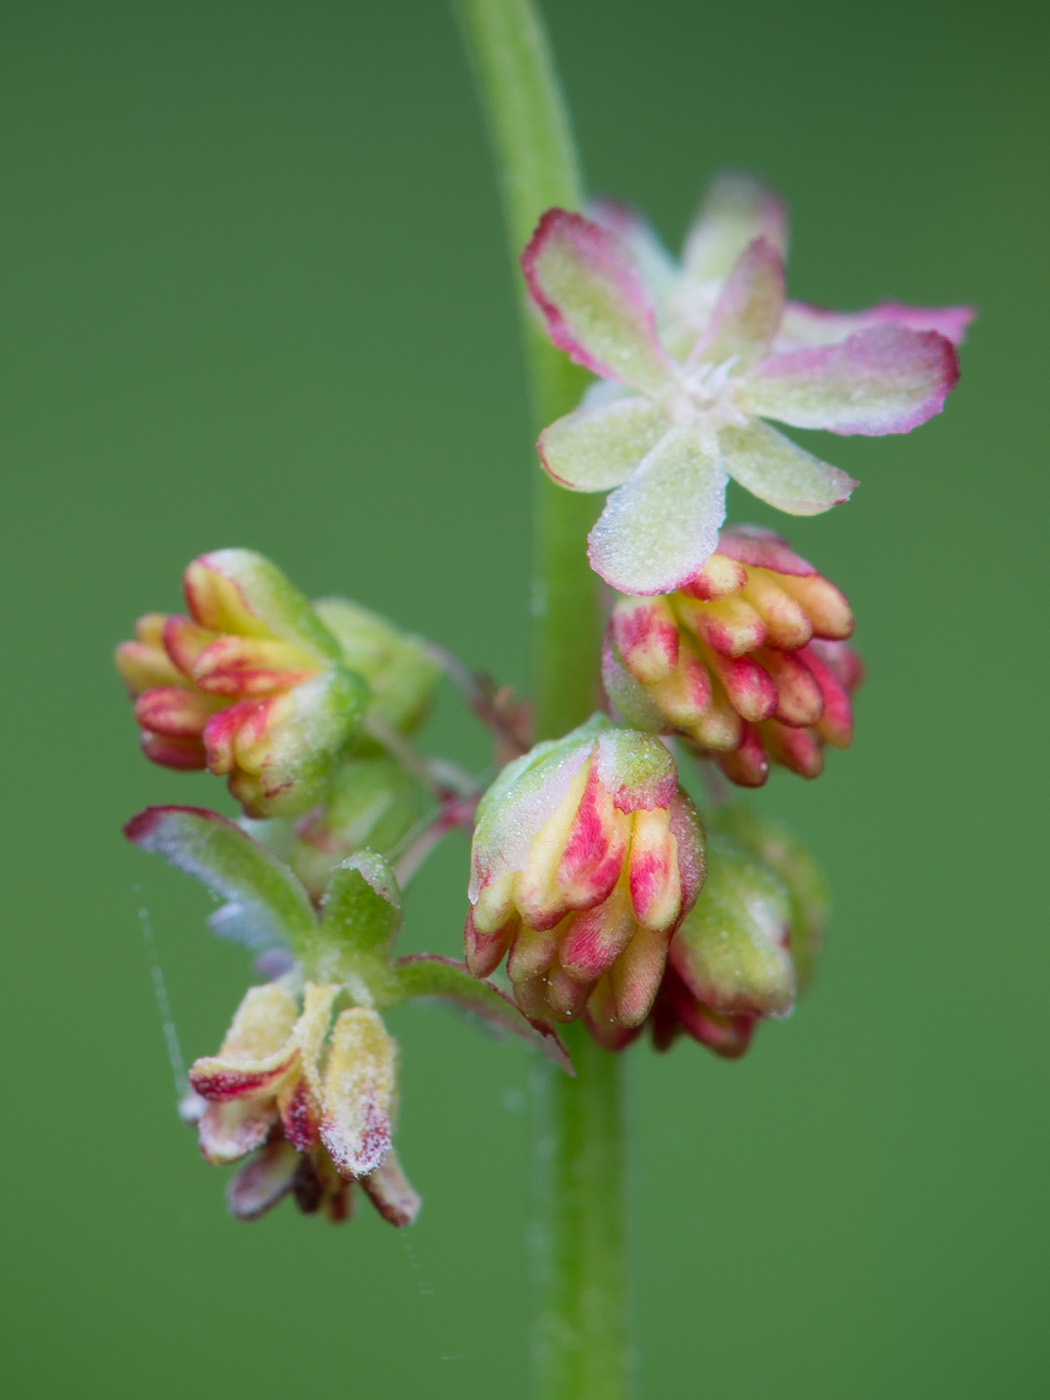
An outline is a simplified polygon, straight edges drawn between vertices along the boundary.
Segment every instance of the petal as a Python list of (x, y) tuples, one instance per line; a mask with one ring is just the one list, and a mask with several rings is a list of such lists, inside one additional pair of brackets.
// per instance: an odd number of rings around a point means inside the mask
[(964, 338), (966, 330), (976, 313), (973, 308), (963, 306), (939, 308), (913, 307), (890, 301), (857, 312), (838, 312), (801, 302), (790, 301), (786, 304), (778, 341), (785, 349), (829, 345), (843, 341), (855, 332), (891, 323), (915, 331), (935, 331), (957, 346)]
[(687, 236), (683, 252), (683, 267), (690, 277), (704, 280), (726, 277), (745, 248), (756, 238), (764, 238), (783, 255), (787, 248), (787, 210), (780, 198), (772, 190), (750, 176), (739, 172), (724, 172), (717, 175), (705, 195), (696, 218)]
[(697, 574), (716, 547), (719, 529), (724, 519), (726, 476), (714, 435), (701, 423), (692, 422), (673, 427), (646, 457), (635, 474), (609, 497), (604, 512), (589, 536), (589, 554), (593, 568), (614, 587), (627, 594), (667, 593)]
[(665, 933), (671, 930), (682, 915), (682, 891), (677, 859), (677, 842), (670, 830), (667, 812), (657, 811), (639, 811), (634, 815), (629, 865), (629, 879), (631, 902), (638, 922), (646, 928)]
[(204, 627), (220, 632), (264, 639), (274, 637), (308, 649), (316, 659), (339, 659), (339, 644), (308, 601), (268, 558), (248, 549), (223, 549), (200, 556), (185, 569), (183, 581), (186, 601), (193, 618)]
[(623, 597), (616, 600), (611, 615), (610, 630), (620, 661), (636, 679), (647, 685), (671, 675), (679, 661), (679, 634), (677, 622), (667, 598), (660, 596), (645, 598)]
[(224, 635), (202, 648), (193, 665), (193, 680), (207, 693), (220, 696), (254, 697), (298, 684), (316, 674), (318, 664), (303, 649), (281, 641)]
[(289, 1083), (279, 1099), (285, 1135), (302, 1152), (316, 1144), (320, 1125), (322, 1085), (318, 1062), (330, 1022), (333, 1005), (340, 988), (332, 985), (318, 985), (307, 981), (304, 989), (303, 1010), (290, 1035), (298, 1053), (301, 1072), (294, 1084)]
[(238, 1160), (265, 1142), (278, 1118), (277, 1110), (273, 1098), (262, 1098), (210, 1103), (198, 1121), (199, 1144), (202, 1155), (212, 1164), (225, 1164)]
[(748, 367), (766, 353), (780, 324), (784, 303), (784, 273), (783, 260), (778, 250), (763, 238), (750, 243), (736, 263), (715, 306), (707, 329), (698, 341), (689, 360), (718, 364), (733, 357), (738, 368)]
[(891, 323), (858, 332), (839, 344), (778, 354), (759, 364), (737, 393), (743, 410), (803, 428), (821, 428), (841, 434), (879, 435), (910, 431), (940, 411), (959, 374), (956, 354), (949, 340), (934, 332), (918, 332)]
[(380, 1167), (390, 1150), (397, 1069), (397, 1048), (376, 1012), (364, 1006), (342, 1011), (333, 1027), (323, 1086), (324, 1114), (319, 1133), (337, 1168), (344, 1177), (355, 1178), (372, 1173)]
[(239, 1170), (227, 1185), (226, 1198), (230, 1212), (241, 1220), (255, 1220), (275, 1206), (292, 1187), (299, 1164), (299, 1154), (291, 1144), (281, 1138), (265, 1146), (259, 1154)]
[(142, 729), (172, 738), (185, 739), (199, 739), (208, 721), (216, 711), (217, 703), (208, 697), (180, 686), (169, 686), (149, 690), (140, 695), (135, 706), (135, 719)]
[(360, 1180), (362, 1186), (380, 1215), (391, 1224), (398, 1227), (412, 1224), (417, 1217), (421, 1206), (421, 1200), (407, 1179), (395, 1152), (391, 1149), (381, 1166), (375, 1171)]
[(668, 420), (664, 411), (646, 398), (631, 397), (592, 409), (580, 409), (557, 420), (541, 433), (537, 446), (545, 471), (559, 484), (578, 491), (600, 491), (621, 485), (668, 430)]
[(653, 229), (641, 214), (630, 206), (608, 199), (588, 200), (587, 211), (588, 217), (617, 236), (629, 249), (639, 267), (643, 279), (651, 294), (658, 300), (671, 292), (679, 276), (679, 270), (674, 259)]
[(601, 377), (615, 379), (645, 391), (657, 391), (668, 383), (671, 366), (655, 334), (653, 306), (628, 246), (614, 234), (584, 217), (557, 208), (545, 212), (520, 261), (530, 292), (546, 318), (551, 340), (575, 360)]
[(297, 1055), (297, 1049), (291, 1037), (299, 1012), (296, 998), (278, 982), (250, 988), (241, 1002), (217, 1056), (199, 1058), (191, 1068), (189, 1076), (194, 1091), (211, 1100), (220, 1101), (258, 1094), (275, 1086), (291, 1069)]
[(812, 516), (848, 499), (857, 483), (845, 473), (824, 463), (767, 425), (755, 421), (744, 428), (725, 429), (719, 435), (719, 443), (726, 469), (731, 476), (758, 498), (788, 513)]

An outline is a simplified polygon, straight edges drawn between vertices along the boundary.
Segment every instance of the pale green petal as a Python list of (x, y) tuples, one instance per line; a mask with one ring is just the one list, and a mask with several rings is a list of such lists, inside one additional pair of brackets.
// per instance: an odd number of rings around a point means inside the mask
[(717, 546), (718, 532), (725, 515), (726, 476), (714, 432), (696, 420), (672, 428), (651, 451), (631, 479), (612, 494), (589, 539), (591, 565), (610, 584), (626, 594), (650, 594), (670, 592), (697, 573)]
[(683, 268), (690, 278), (704, 280), (726, 278), (746, 247), (756, 238), (763, 237), (783, 255), (787, 249), (787, 215), (785, 206), (774, 192), (750, 176), (736, 172), (723, 172), (714, 179), (703, 200), (696, 219), (687, 236), (683, 253)]
[(540, 436), (538, 447), (544, 467), (555, 481), (576, 491), (599, 491), (622, 485), (666, 432), (669, 425), (665, 412), (646, 397), (632, 397), (591, 409), (580, 409), (554, 422)]
[(718, 436), (726, 471), (736, 480), (759, 499), (790, 514), (809, 515), (820, 513), (847, 499), (857, 483), (845, 473), (821, 461), (764, 423), (756, 421), (743, 428), (723, 429)]

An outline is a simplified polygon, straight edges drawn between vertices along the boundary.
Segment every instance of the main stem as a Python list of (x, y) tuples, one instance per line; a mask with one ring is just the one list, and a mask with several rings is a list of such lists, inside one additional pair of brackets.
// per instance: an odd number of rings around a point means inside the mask
[[(536, 1071), (535, 1157), (536, 1215), (533, 1226), (537, 1288), (531, 1351), (533, 1400), (625, 1400), (629, 1393), (627, 1331), (626, 1210), (624, 1182), (622, 1059), (599, 1048), (581, 1027), (572, 1026), (566, 1034), (577, 1074), (574, 1080), (546, 1064)], [(569, 120), (541, 22), (532, 0), (455, 0), (487, 117), (498, 167), (521, 318), (534, 431), (575, 407), (587, 377), (551, 346), (526, 307), (517, 260), (544, 209), (556, 205), (579, 210), (585, 197)], [(534, 465), (533, 677), (537, 738), (557, 737), (584, 721), (595, 706), (601, 626), (600, 586), (586, 558), (586, 535), (595, 515), (593, 498), (559, 489)]]

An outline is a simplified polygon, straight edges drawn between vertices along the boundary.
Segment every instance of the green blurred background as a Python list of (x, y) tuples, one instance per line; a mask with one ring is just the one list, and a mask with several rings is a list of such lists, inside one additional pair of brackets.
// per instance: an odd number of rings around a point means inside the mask
[[(401, 1154), (426, 1203), (417, 1228), (395, 1234), (367, 1209), (340, 1231), (282, 1209), (251, 1228), (226, 1217), (220, 1171), (204, 1166), (178, 1117), (139, 909), (147, 914), (187, 1058), (215, 1048), (248, 975), (247, 955), (206, 936), (204, 893), (120, 840), (120, 823), (149, 801), (218, 801), (218, 782), (149, 767), (108, 657), (140, 611), (176, 608), (181, 566), (202, 549), (245, 543), (272, 554), (308, 592), (346, 591), (520, 685), (525, 678), (529, 447), (511, 290), (488, 151), (452, 19), (443, 3), (8, 0), (2, 63), (3, 321), (6, 787), (4, 1315), (5, 1388), (18, 1397), (523, 1396), (528, 1051), (488, 1042), (436, 1009), (395, 1013), (405, 1052)], [(641, 1394), (811, 1397), (1036, 1397), (1048, 1393), (1045, 1030), (1049, 968), (1044, 886), (1047, 225), (1046, 7), (896, 0), (874, 5), (549, 0), (548, 13), (593, 188), (642, 204), (676, 243), (706, 178), (726, 163), (765, 173), (792, 202), (794, 295), (847, 308), (886, 298), (981, 307), (947, 415), (906, 438), (821, 443), (864, 486), (847, 509), (789, 526), (792, 540), (850, 592), (871, 676), (859, 702), (859, 741), (814, 786), (779, 774), (758, 801), (792, 821), (820, 854), (836, 890), (835, 916), (817, 987), (792, 1021), (764, 1028), (744, 1061), (725, 1065), (689, 1043), (663, 1058), (635, 1051), (633, 1198)], [(466, 847), (457, 838), (412, 889), (406, 946), (456, 951)], [(431, 746), (480, 764), (481, 744), (442, 693)]]

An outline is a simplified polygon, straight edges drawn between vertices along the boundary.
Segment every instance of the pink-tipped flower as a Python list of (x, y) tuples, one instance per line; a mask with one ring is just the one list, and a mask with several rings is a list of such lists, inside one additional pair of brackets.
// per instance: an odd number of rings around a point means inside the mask
[(343, 663), (340, 644), (312, 606), (271, 562), (250, 550), (228, 549), (201, 556), (189, 565), (183, 577), (189, 616), (146, 615), (136, 626), (136, 638), (117, 647), (116, 666), (133, 698), (145, 755), (158, 764), (179, 769), (205, 769), (228, 778), (230, 790), (249, 816), (297, 815), (314, 801), (337, 759), (357, 731), (369, 696), (366, 683)]
[(755, 787), (764, 784), (773, 760), (810, 779), (822, 772), (824, 744), (842, 748), (851, 742), (853, 727), (851, 696), (862, 676), (859, 658), (845, 641), (853, 632), (853, 615), (843, 594), (773, 533), (750, 527), (738, 527), (721, 533), (717, 549), (702, 570), (673, 595), (621, 597), (614, 603), (603, 652), (603, 681), (611, 701), (629, 722), (648, 731), (682, 734), (715, 760), (731, 781)]
[[(737, 1058), (747, 1050), (756, 1026), (765, 1019), (781, 1019), (792, 1012), (798, 991), (806, 985), (821, 936), (827, 901), (822, 882), (809, 854), (791, 837), (752, 814), (729, 811), (723, 828), (709, 833), (708, 879), (693, 909), (686, 915), (672, 942), (665, 972), (647, 1024), (657, 1050), (667, 1050), (682, 1033), (725, 1058)], [(586, 1012), (593, 1035), (610, 1049), (622, 1049), (641, 1032), (620, 1027), (608, 1007), (594, 1000)]]
[(668, 944), (704, 882), (704, 830), (690, 801), (680, 789), (674, 761), (666, 747), (654, 737), (614, 727), (598, 715), (561, 741), (543, 743), (505, 769), (481, 803), (472, 851), (471, 908), (465, 931), (467, 965), (478, 978), (489, 975), (505, 957), (517, 1002), (526, 1015), (540, 1022), (573, 1020), (593, 995), (607, 1002), (619, 1026), (638, 1026), (647, 1016), (663, 972)]
[(848, 499), (856, 483), (767, 425), (766, 418), (794, 427), (871, 435), (909, 431), (940, 411), (959, 374), (954, 346), (970, 315), (959, 309), (936, 312), (890, 305), (844, 318), (785, 302), (783, 257), (786, 235), (783, 207), (768, 191), (739, 177), (716, 185), (687, 241), (684, 270), (675, 269), (652, 236), (629, 212), (606, 208), (594, 220), (556, 208), (546, 212), (521, 258), (525, 277), (555, 345), (610, 384), (542, 432), (538, 445), (544, 467), (554, 480), (574, 491), (613, 491), (590, 537), (591, 565), (609, 584), (628, 594), (669, 593), (696, 575), (716, 548), (730, 476), (762, 500), (791, 514), (816, 514)]
[(353, 1005), (335, 1013), (340, 986), (306, 983), (301, 999), (283, 981), (250, 988), (245, 996), (217, 1056), (198, 1059), (190, 1070), (190, 1085), (206, 1104), (198, 1120), (201, 1152), (209, 1162), (228, 1163), (256, 1152), (229, 1184), (228, 1201), (234, 1214), (254, 1219), (291, 1193), (306, 1214), (322, 1209), (334, 1222), (348, 1218), (351, 1183), (359, 1182), (383, 1216), (396, 1226), (413, 1222), (420, 1202), (404, 1177), (391, 1144), (397, 1084), (397, 1046), (372, 1008)]

